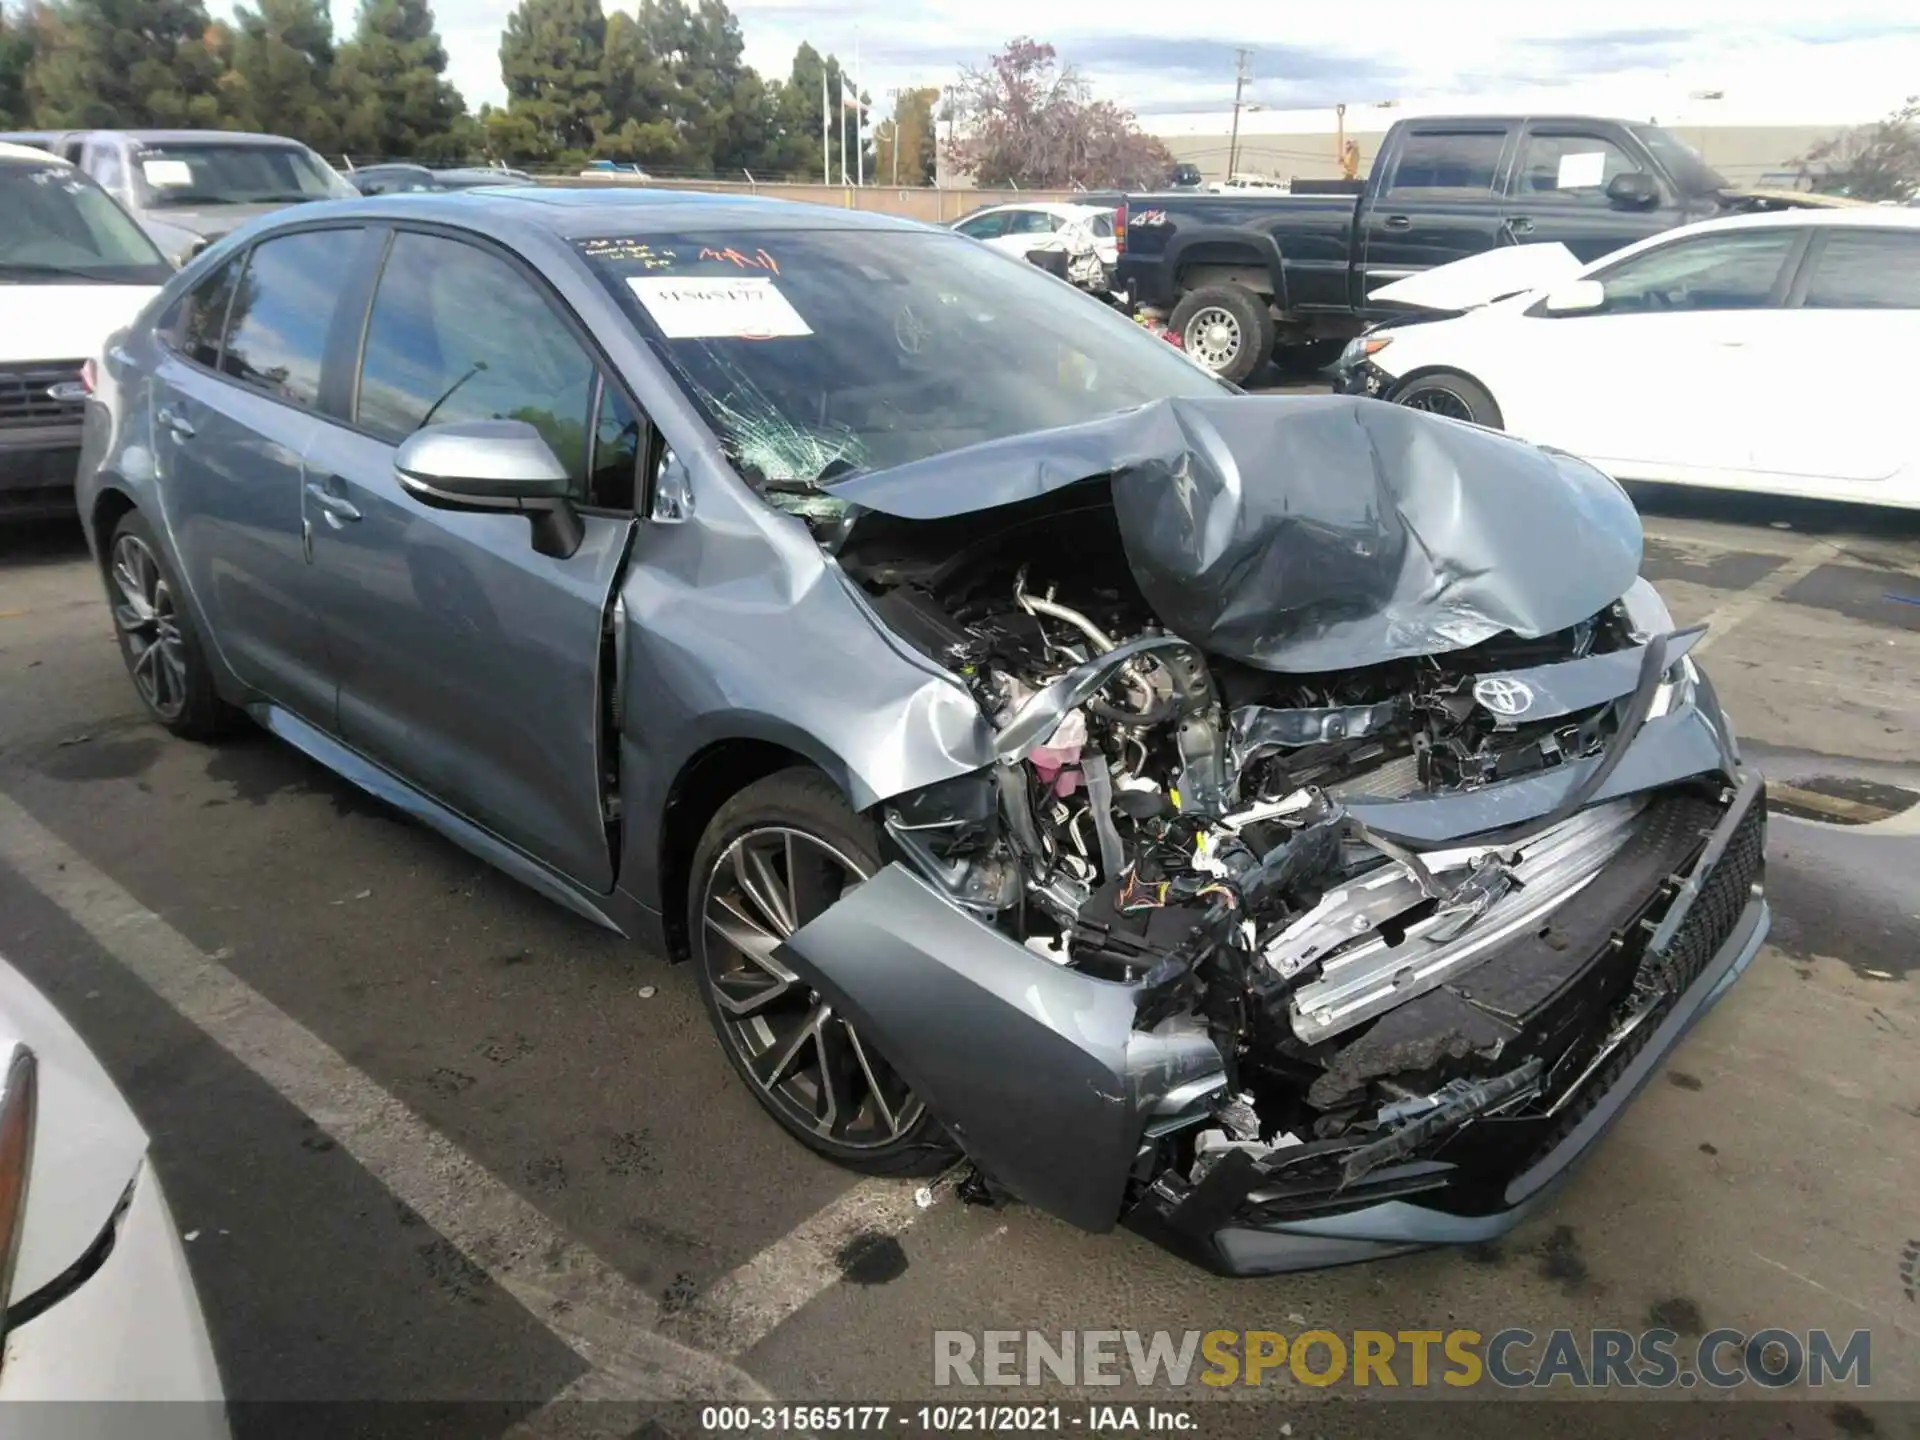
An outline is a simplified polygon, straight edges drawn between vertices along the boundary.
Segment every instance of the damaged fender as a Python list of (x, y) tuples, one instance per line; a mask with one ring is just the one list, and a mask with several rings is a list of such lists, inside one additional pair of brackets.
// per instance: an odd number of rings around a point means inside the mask
[(946, 902), (923, 881), (896, 862), (877, 873), (790, 937), (784, 946), (878, 1048), (975, 1162), (1025, 1201), (1087, 1230), (1104, 1231), (1116, 1223), (1144, 1129), (1154, 1119), (1193, 1106), (1196, 1116), (1226, 1083), (1222, 1056), (1198, 1019), (1178, 1016), (1147, 1032), (1134, 1029), (1137, 987), (1098, 979), (1054, 964)]

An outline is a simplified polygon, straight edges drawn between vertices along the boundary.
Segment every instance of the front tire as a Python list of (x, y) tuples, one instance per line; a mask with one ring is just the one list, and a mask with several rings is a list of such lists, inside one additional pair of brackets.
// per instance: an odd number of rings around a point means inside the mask
[(694, 856), (688, 902), (691, 948), (704, 1004), (730, 1062), (767, 1112), (803, 1145), (838, 1164), (869, 1175), (935, 1175), (958, 1154), (940, 1126), (873, 1045), (815, 988), (809, 975), (774, 955), (776, 946), (881, 867), (873, 827), (852, 812), (833, 785), (817, 771), (793, 768), (742, 789), (713, 816)]
[(183, 591), (148, 523), (138, 510), (128, 510), (115, 525), (107, 544), (106, 585), (116, 636), (130, 676), (146, 710), (161, 726), (186, 739), (212, 740), (232, 731), (240, 716), (217, 695), (204, 646), (182, 598)]
[(1466, 375), (1451, 371), (1436, 371), (1416, 377), (1397, 388), (1391, 396), (1393, 403), (1498, 430), (1504, 429), (1504, 420), (1498, 405), (1484, 387)]
[(1232, 283), (1199, 287), (1180, 299), (1169, 318), (1169, 328), (1180, 336), (1185, 351), (1211, 373), (1235, 384), (1245, 380), (1265, 363), (1274, 349), (1275, 323), (1265, 299)]

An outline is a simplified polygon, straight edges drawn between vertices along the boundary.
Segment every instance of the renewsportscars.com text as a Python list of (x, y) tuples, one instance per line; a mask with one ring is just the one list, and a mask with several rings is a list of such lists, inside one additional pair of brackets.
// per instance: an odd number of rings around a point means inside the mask
[(1539, 1332), (1512, 1327), (1487, 1334), (1474, 1330), (1306, 1330), (1290, 1337), (1280, 1331), (934, 1331), (933, 1378), (936, 1386), (976, 1387), (1132, 1385), (1164, 1388), (1278, 1385), (1396, 1387), (1495, 1385), (1508, 1388), (1711, 1388), (1871, 1385), (1871, 1332), (1717, 1329), (1695, 1339), (1671, 1330), (1561, 1329)]

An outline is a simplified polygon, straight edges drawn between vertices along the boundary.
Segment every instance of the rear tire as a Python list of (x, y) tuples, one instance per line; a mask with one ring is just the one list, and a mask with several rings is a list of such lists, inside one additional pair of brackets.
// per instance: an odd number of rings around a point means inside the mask
[(116, 636), (130, 676), (146, 710), (157, 723), (182, 738), (211, 741), (232, 732), (244, 716), (218, 696), (203, 642), (183, 601), (184, 591), (142, 513), (131, 509), (120, 518), (108, 539), (105, 580)]
[(1498, 405), (1484, 387), (1466, 375), (1451, 371), (1437, 371), (1421, 375), (1397, 387), (1390, 397), (1393, 403), (1498, 430), (1504, 429), (1504, 420)]
[(882, 868), (873, 826), (853, 813), (827, 777), (809, 769), (788, 769), (745, 787), (715, 813), (695, 853), (689, 885), (688, 930), (702, 998), (728, 1060), (766, 1111), (801, 1144), (839, 1165), (874, 1176), (937, 1175), (959, 1154), (944, 1131), (878, 1051), (818, 992), (800, 962), (789, 967), (771, 954), (778, 942), (831, 906), (845, 889)]
[(1245, 380), (1266, 363), (1274, 348), (1275, 324), (1265, 299), (1234, 284), (1202, 286), (1183, 296), (1169, 317), (1169, 328), (1179, 335), (1188, 354), (1212, 373), (1235, 384)]

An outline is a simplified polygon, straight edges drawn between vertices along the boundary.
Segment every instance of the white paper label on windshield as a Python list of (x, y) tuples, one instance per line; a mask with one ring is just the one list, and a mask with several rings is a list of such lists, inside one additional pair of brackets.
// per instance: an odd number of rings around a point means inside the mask
[(142, 160), (142, 172), (147, 182), (156, 187), (174, 187), (191, 185), (193, 179), (190, 165), (186, 161), (175, 159), (155, 159)]
[(813, 332), (770, 277), (721, 278), (715, 277), (684, 278), (643, 276), (627, 278), (627, 284), (668, 339), (699, 339), (722, 338), (763, 339), (810, 336)]
[(1597, 188), (1603, 183), (1606, 157), (1605, 151), (1566, 153), (1559, 160), (1556, 185), (1560, 189)]

